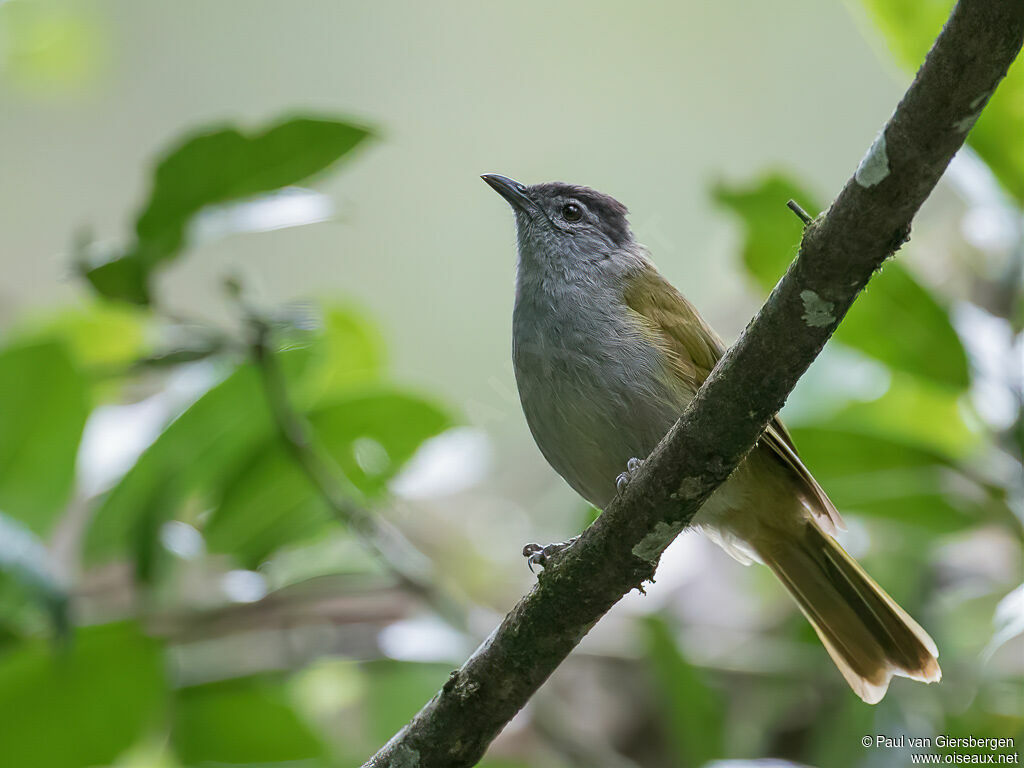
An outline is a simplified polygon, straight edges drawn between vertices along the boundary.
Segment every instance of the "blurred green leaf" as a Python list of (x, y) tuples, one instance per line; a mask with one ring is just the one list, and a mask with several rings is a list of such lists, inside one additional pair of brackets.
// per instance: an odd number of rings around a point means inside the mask
[(583, 530), (593, 524), (601, 514), (601, 510), (587, 502), (583, 502), (579, 507), (579, 512), (577, 516), (580, 522), (575, 529)]
[(74, 4), (66, 6), (23, 2), (4, 3), (1, 20), (5, 39), (3, 76), (6, 82), (35, 97), (45, 96), (56, 97), (89, 92), (106, 72), (107, 56), (111, 43), (108, 29), (94, 9)]
[(98, 292), (107, 297), (142, 304), (150, 302), (150, 273), (160, 263), (175, 258), (184, 246), (189, 219), (206, 206), (237, 200), (302, 182), (326, 170), (370, 135), (366, 129), (345, 122), (308, 118), (294, 118), (246, 136), (233, 127), (206, 131), (187, 137), (163, 156), (156, 168), (150, 197), (136, 221), (136, 241), (125, 254), (104, 264), (88, 268), (85, 274)]
[[(945, 310), (898, 262), (888, 262), (854, 304), (835, 334), (837, 340), (881, 361), (894, 370), (906, 372), (958, 390), (964, 390), (970, 382), (966, 354)], [(750, 186), (718, 185), (713, 191), (714, 198), (741, 218), (746, 228), (743, 256), (744, 264), (759, 286), (767, 293), (783, 275), (795, 255), (803, 225), (785, 210), (786, 200), (793, 199), (810, 210), (821, 210), (813, 195), (785, 176), (775, 173)]]
[(675, 749), (679, 764), (696, 768), (712, 760), (724, 757), (726, 752), (724, 735), (725, 709), (719, 695), (707, 685), (701, 672), (691, 665), (682, 654), (671, 630), (663, 618), (653, 615), (644, 619), (647, 637), (647, 651), (655, 682), (664, 703), (663, 711), (668, 735)]
[[(274, 435), (253, 453), (237, 474), (228, 479), (204, 531), (210, 550), (233, 553), (247, 566), (254, 567), (279, 546), (314, 535), (334, 518), (290, 453)], [(395, 391), (381, 390), (352, 396), (315, 409), (307, 416), (317, 438), (355, 488), (366, 497), (378, 496), (422, 442), (452, 425), (451, 419), (439, 406), (415, 396)]]
[(87, 304), (68, 308), (44, 316), (22, 321), (15, 326), (10, 335), (21, 340), (58, 340), (64, 343), (75, 361), (84, 368), (126, 365), (145, 353), (148, 347), (147, 336), (150, 315), (143, 309), (124, 304), (97, 300)]
[[(313, 538), (332, 522), (332, 515), (321, 499), (314, 495), (306, 477), (289, 456), (275, 449), (268, 449), (268, 454), (257, 459), (233, 478), (233, 482), (203, 530), (208, 549), (213, 552), (232, 553), (243, 568), (256, 568), (272, 553), (281, 547)], [(248, 484), (253, 479), (258, 481), (255, 488)], [(298, 492), (299, 498), (293, 497), (292, 492)], [(263, 468), (267, 473), (261, 476)]]
[(213, 387), (168, 426), (103, 500), (96, 511), (85, 538), (84, 553), (90, 563), (122, 556), (130, 549), (135, 550), (143, 533), (154, 534), (162, 521), (175, 514), (187, 498), (216, 486), (223, 477), (237, 471), (254, 444), (264, 442), (272, 430), (257, 371), (249, 364), (237, 369), (221, 383)]
[[(307, 328), (294, 335), (294, 345), (303, 349), (308, 358), (304, 365), (302, 377), (292, 382), (291, 395), (296, 407), (305, 409), (336, 398), (343, 393), (381, 380), (386, 368), (385, 344), (378, 330), (365, 313), (352, 306), (325, 302), (318, 304), (296, 308), (295, 314), (305, 315), (301, 321), (294, 321), (293, 325), (306, 324)], [(283, 346), (289, 349), (289, 339), (285, 338)]]
[(171, 742), (180, 759), (188, 765), (230, 764), (261, 764), (290, 761), (309, 760), (323, 757), (325, 749), (321, 740), (298, 715), (289, 701), (284, 686), (268, 678), (248, 677), (182, 688), (175, 694), (172, 715)]
[[(1024, 204), (1024, 100), (1024, 69), (1018, 64), (1010, 68), (1008, 75), (1000, 84), (968, 136), (967, 142), (984, 160), (1007, 191), (1020, 203)], [(920, 67), (953, 7), (953, 0), (863, 0), (864, 5), (899, 63), (909, 72), (914, 72)]]
[(363, 667), (368, 679), (365, 709), (369, 720), (370, 737), (374, 743), (383, 744), (393, 736), (445, 683), (452, 669), (449, 664), (402, 662), (390, 660), (380, 660), (367, 663)]
[(943, 764), (985, 764), (977, 756), (992, 755), (994, 759), (992, 764), (1020, 764), (1021, 744), (1024, 740), (1024, 709), (1020, 709), (1024, 701), (1024, 694), (1018, 682), (1016, 693), (1016, 706), (1012, 712), (1001, 713), (986, 711), (980, 706), (948, 716), (942, 733), (956, 739), (1011, 739), (1014, 745), (993, 750), (990, 746), (969, 746), (959, 745), (955, 747), (935, 748), (935, 752), (943, 758)]
[(41, 534), (47, 533), (65, 505), (73, 486), (76, 455), (83, 428), (89, 412), (88, 383), (63, 344), (52, 340), (0, 349), (0, 507), (8, 514), (24, 522), (34, 531)]
[(881, 398), (851, 403), (820, 424), (863, 432), (869, 432), (934, 449), (951, 458), (962, 458), (978, 447), (983, 438), (982, 434), (970, 431), (962, 416), (959, 395), (947, 388), (936, 386), (929, 381), (898, 373), (893, 375), (889, 388)]
[(310, 377), (310, 389), (315, 388), (319, 396), (328, 398), (349, 387), (379, 380), (386, 367), (385, 345), (376, 326), (367, 320), (364, 313), (352, 307), (334, 304), (325, 304), (321, 309), (323, 329), (318, 341), (312, 348), (315, 370)]
[(383, 389), (349, 397), (320, 407), (310, 412), (309, 419), (313, 429), (346, 476), (365, 495), (371, 497), (381, 495), (388, 483), (423, 442), (453, 425), (452, 417), (439, 405), (422, 397), (395, 390)]
[[(0, 513), (0, 595), (7, 595), (14, 591), (6, 588), (9, 583), (19, 594), (43, 608), (53, 625), (55, 634), (62, 635), (68, 628), (68, 597), (66, 591), (54, 573), (46, 547), (40, 539), (21, 523)], [(7, 613), (6, 600), (0, 600), (0, 612)]]
[(820, 209), (817, 199), (784, 173), (770, 173), (747, 185), (718, 183), (711, 188), (712, 198), (740, 218), (745, 232), (742, 254), (744, 265), (759, 287), (767, 292), (776, 284), (797, 254), (804, 226), (798, 218), (786, 209), (786, 202), (792, 198), (814, 216)]
[(90, 380), (90, 397), (94, 404), (119, 400), (129, 383), (118, 375), (127, 371), (135, 360), (148, 354), (152, 344), (153, 318), (145, 309), (120, 302), (112, 302), (99, 299), (88, 303), (18, 320), (7, 336), (20, 342), (59, 341), (66, 346), (74, 362)]
[(124, 255), (115, 257), (111, 260), (97, 264), (86, 262), (80, 264), (79, 269), (98, 294), (107, 299), (118, 300), (146, 306), (150, 300), (149, 278), (152, 267), (133, 251)]
[(969, 499), (958, 493), (957, 482), (962, 486), (967, 480), (955, 475), (948, 460), (939, 453), (913, 444), (865, 431), (820, 426), (816, 427), (804, 426), (791, 429), (795, 443), (805, 463), (840, 510), (887, 518), (940, 533), (963, 529), (979, 522), (981, 513)]
[[(210, 528), (216, 550), (222, 522), (228, 521), (225, 547), (250, 563), (280, 544), (305, 537), (322, 528), (327, 516), (291, 457), (283, 455), (269, 412), (259, 373), (252, 365), (244, 365), (206, 393), (166, 428), (99, 505), (85, 539), (85, 556), (93, 562), (134, 552), (139, 576), (152, 575), (158, 553), (156, 537), (163, 522), (177, 514), (188, 499), (198, 499), (204, 504), (222, 504), (229, 485), (233, 512), (215, 516)], [(338, 400), (341, 394), (379, 379), (383, 364), (382, 344), (373, 326), (354, 309), (327, 305), (311, 330), (298, 337), (297, 346), (276, 355), (288, 382), (291, 404), (301, 411), (320, 403), (310, 414), (314, 426), (361, 490), (378, 492), (422, 440), (444, 427), (430, 427), (441, 412), (430, 404), (396, 393), (381, 392), (379, 396), (396, 398), (382, 405), (378, 398), (360, 394), (352, 402), (367, 409), (358, 414)], [(391, 466), (378, 478), (353, 461), (360, 447), (364, 450), (375, 442), (382, 447)], [(240, 478), (252, 471), (252, 483)]]
[(0, 740), (5, 765), (73, 768), (108, 764), (158, 721), (166, 689), (160, 643), (143, 635), (134, 624), (109, 624), (78, 629), (68, 650), (56, 654), (46, 641), (32, 639), (0, 656)]
[[(848, 693), (843, 689), (838, 698), (833, 697), (816, 715), (808, 747), (808, 765), (827, 766), (831, 768), (853, 768), (863, 764), (866, 751), (859, 750), (855, 745), (860, 745), (863, 737), (877, 732), (874, 726), (876, 711)], [(815, 635), (813, 642), (820, 643)]]
[(898, 262), (888, 262), (853, 305), (836, 334), (838, 340), (883, 362), (891, 368), (961, 391), (966, 389), (970, 382), (966, 353), (946, 311), (924, 287)]

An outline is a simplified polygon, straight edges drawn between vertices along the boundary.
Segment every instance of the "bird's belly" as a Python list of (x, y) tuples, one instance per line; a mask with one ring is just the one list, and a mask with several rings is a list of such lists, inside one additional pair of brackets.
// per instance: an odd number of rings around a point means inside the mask
[(524, 412), (534, 438), (548, 462), (577, 492), (597, 507), (604, 508), (616, 492), (615, 480), (631, 457), (645, 458), (680, 414), (688, 399), (668, 385), (663, 358), (658, 350), (647, 345), (637, 344), (610, 352), (604, 345), (591, 349), (585, 344), (567, 344), (554, 348), (516, 349), (515, 370)]

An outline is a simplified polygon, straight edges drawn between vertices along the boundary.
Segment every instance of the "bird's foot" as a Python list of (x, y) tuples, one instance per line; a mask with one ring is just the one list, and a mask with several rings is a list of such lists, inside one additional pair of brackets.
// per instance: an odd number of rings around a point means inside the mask
[(616, 486), (617, 492), (621, 494), (643, 466), (643, 461), (634, 457), (627, 460), (627, 468), (625, 472), (619, 474), (616, 479)]
[(524, 546), (523, 551), (523, 556), (527, 558), (528, 566), (533, 573), (535, 565), (544, 568), (549, 565), (553, 558), (560, 555), (570, 548), (581, 536), (578, 535), (568, 540), (563, 542), (554, 543), (542, 546), (536, 543), (529, 543)]

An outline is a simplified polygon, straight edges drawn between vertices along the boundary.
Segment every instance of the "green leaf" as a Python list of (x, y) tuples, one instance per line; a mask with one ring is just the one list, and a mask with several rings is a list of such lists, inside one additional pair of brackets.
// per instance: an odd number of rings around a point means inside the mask
[[(1024, 737), (1024, 712), (1021, 708), (1020, 678), (1007, 675), (1005, 679), (1010, 692), (1006, 699), (1005, 711), (991, 711), (982, 697), (991, 691), (992, 684), (983, 685), (975, 705), (968, 708), (960, 707), (947, 714), (942, 732), (949, 740), (944, 747), (935, 746), (933, 751), (940, 757), (936, 764), (950, 765), (954, 764), (1019, 764), (1021, 741)], [(995, 749), (984, 744), (980, 739), (1002, 739), (1005, 746)], [(956, 746), (949, 746), (953, 739), (963, 740)], [(974, 746), (967, 740), (973, 739)], [(992, 763), (986, 761), (992, 759)]]
[(647, 637), (647, 653), (657, 688), (664, 704), (661, 710), (670, 742), (674, 745), (679, 764), (696, 768), (708, 762), (725, 756), (726, 749), (723, 729), (726, 713), (719, 694), (707, 685), (701, 672), (690, 664), (682, 654), (669, 627), (661, 617), (652, 615), (644, 620)]
[[(969, 386), (969, 375), (966, 354), (945, 310), (898, 262), (888, 262), (856, 301), (834, 335), (837, 340), (883, 362), (890, 367), (959, 391)], [(746, 230), (742, 261), (766, 295), (782, 276), (795, 255), (801, 236), (802, 224), (785, 210), (786, 200), (793, 199), (810, 210), (819, 210), (820, 206), (811, 194), (783, 175), (774, 173), (749, 186), (718, 185), (712, 192), (716, 200), (741, 218)]]
[[(240, 515), (229, 524), (220, 548), (241, 553), (248, 563), (279, 544), (307, 536), (323, 526), (326, 512), (308, 492), (309, 482), (297, 472), (292, 458), (281, 455), (279, 439), (270, 417), (259, 371), (246, 364), (201, 397), (163, 432), (100, 504), (86, 537), (85, 554), (91, 562), (135, 553), (139, 576), (153, 575), (158, 551), (155, 539), (162, 523), (178, 514), (189, 499), (217, 505), (223, 503), (228, 484), (240, 500), (232, 505)], [(383, 368), (382, 344), (373, 326), (352, 308), (325, 307), (320, 328), (301, 337), (302, 346), (278, 353), (277, 359), (285, 373), (292, 405), (300, 410), (378, 379)], [(432, 414), (399, 404), (395, 415), (408, 423), (387, 425), (376, 410), (352, 417), (358, 428), (368, 418), (382, 423), (356, 436), (380, 434), (396, 467), (408, 458), (409, 444), (391, 433), (398, 430), (414, 441)], [(262, 460), (267, 473), (279, 475), (280, 484), (262, 482), (258, 473), (254, 482), (267, 496), (253, 495), (252, 485), (236, 479), (269, 453), (274, 455)], [(343, 455), (353, 449), (335, 423), (327, 423), (324, 441)], [(337, 403), (314, 410), (312, 420), (329, 419)], [(353, 471), (356, 484), (368, 490), (372, 484)]]
[(766, 293), (776, 284), (796, 256), (803, 229), (802, 222), (785, 207), (788, 200), (793, 199), (813, 215), (821, 209), (815, 198), (786, 175), (779, 173), (771, 173), (748, 185), (716, 184), (711, 191), (713, 199), (739, 217), (745, 230), (742, 252), (743, 263), (757, 285)]
[[(967, 142), (987, 164), (1004, 187), (1019, 203), (1024, 204), (1024, 97), (1024, 69), (1019, 63), (1010, 69), (969, 134)], [(920, 67), (952, 9), (953, 0), (863, 0), (864, 5), (899, 63), (909, 72), (914, 72)]]
[(380, 660), (365, 664), (363, 668), (368, 677), (365, 711), (368, 718), (370, 736), (375, 743), (383, 744), (411, 719), (418, 709), (438, 691), (448, 678), (452, 668), (449, 664), (402, 662), (390, 660)]
[(451, 416), (437, 404), (419, 396), (390, 389), (381, 389), (352, 396), (317, 408), (308, 415), (314, 431), (346, 476), (364, 495), (372, 498), (381, 494), (389, 482), (425, 440), (454, 425)]
[(76, 455), (83, 428), (89, 412), (88, 382), (63, 345), (52, 340), (0, 349), (0, 507), (8, 514), (24, 522), (35, 532), (45, 535), (63, 509), (73, 485)]
[[(9, 614), (9, 602), (20, 604), (19, 596), (24, 596), (30, 602), (42, 607), (52, 623), (56, 635), (64, 635), (68, 626), (68, 597), (65, 589), (54, 573), (46, 547), (40, 539), (21, 523), (0, 513), (0, 595), (10, 596), (8, 600), (0, 600), (4, 614)], [(15, 590), (7, 589), (7, 585), (13, 586)], [(1, 619), (8, 619), (9, 615), (3, 615)]]
[(255, 443), (263, 444), (271, 432), (271, 424), (257, 372), (251, 365), (244, 365), (212, 388), (168, 426), (103, 500), (95, 513), (85, 538), (85, 556), (90, 563), (123, 556), (129, 551), (143, 551), (140, 536), (155, 535), (163, 521), (175, 515), (188, 498), (217, 486), (225, 476), (237, 471)]
[(790, 430), (804, 462), (840, 510), (885, 518), (941, 533), (959, 530), (977, 523), (981, 517), (981, 511), (970, 498), (961, 494), (957, 486), (964, 486), (964, 478), (955, 475), (948, 459), (935, 451), (893, 438), (854, 429), (804, 426)]
[(166, 689), (160, 643), (141, 634), (134, 624), (109, 624), (78, 629), (68, 650), (56, 654), (45, 640), (26, 641), (0, 657), (0, 736), (4, 763), (13, 766), (50, 766), (70, 768), (106, 765), (137, 740), (148, 727), (155, 725), (162, 707)]
[(312, 306), (301, 304), (292, 309), (291, 332), (283, 335), (281, 346), (286, 349), (301, 348), (306, 356), (301, 378), (292, 382), (291, 396), (295, 406), (304, 409), (335, 399), (341, 394), (380, 381), (386, 370), (385, 345), (379, 331), (363, 312), (352, 306), (326, 303)]
[[(837, 700), (826, 701), (814, 719), (814, 726), (809, 739), (809, 765), (829, 766), (829, 768), (855, 768), (863, 764), (865, 752), (858, 751), (853, 745), (860, 745), (862, 737), (878, 732), (874, 727), (876, 710), (865, 705), (854, 696), (844, 695)], [(815, 635), (813, 642), (820, 643)]]
[(91, 399), (95, 403), (118, 401), (127, 382), (116, 374), (127, 372), (134, 361), (147, 355), (151, 349), (152, 317), (145, 309), (120, 302), (96, 301), (33, 317), (29, 317), (16, 322), (8, 337), (22, 343), (46, 341), (60, 341), (65, 345), (75, 363), (90, 380)]
[(187, 226), (191, 218), (206, 206), (239, 200), (302, 182), (326, 170), (367, 138), (369, 131), (345, 122), (308, 118), (295, 118), (248, 135), (230, 127), (206, 131), (187, 137), (163, 156), (156, 168), (150, 197), (136, 221), (136, 241), (126, 253), (108, 263), (87, 268), (85, 274), (98, 292), (108, 297), (143, 304), (149, 303), (151, 273), (160, 263), (174, 259), (185, 246)]
[(144, 310), (121, 303), (114, 303), (97, 300), (84, 305), (62, 309), (57, 312), (19, 322), (10, 335), (23, 341), (58, 340), (64, 343), (75, 361), (84, 368), (91, 367), (125, 366), (148, 351), (147, 335), (150, 316)]
[[(237, 473), (226, 482), (204, 532), (210, 551), (234, 553), (247, 566), (254, 567), (279, 546), (315, 535), (333, 518), (308, 479), (275, 435), (254, 452)], [(413, 395), (387, 390), (360, 393), (314, 409), (307, 417), (319, 442), (362, 497), (377, 497), (424, 440), (453, 425), (450, 417), (436, 405)]]
[(106, 262), (97, 264), (81, 263), (78, 267), (81, 273), (92, 286), (98, 295), (107, 299), (117, 300), (145, 306), (150, 302), (149, 275), (153, 265), (146, 261), (133, 250)]
[(981, 432), (972, 432), (963, 419), (960, 396), (947, 388), (937, 386), (928, 380), (915, 378), (904, 374), (895, 374), (886, 393), (875, 400), (852, 402), (827, 420), (827, 425), (885, 436), (934, 450), (949, 458), (964, 458), (980, 446), (983, 438)]
[(317, 399), (328, 399), (337, 393), (356, 385), (360, 385), (379, 380), (386, 367), (385, 345), (376, 326), (367, 320), (365, 314), (350, 306), (328, 304), (321, 308), (323, 328), (319, 339), (312, 349), (313, 360), (310, 381), (310, 390), (316, 394)]
[(836, 334), (838, 340), (883, 362), (895, 371), (902, 371), (959, 391), (965, 390), (970, 382), (966, 353), (946, 311), (924, 287), (898, 262), (890, 262), (873, 279), (851, 308)]
[(323, 743), (291, 706), (283, 686), (278, 682), (267, 678), (249, 677), (183, 688), (175, 695), (171, 731), (171, 742), (180, 759), (188, 765), (229, 764), (260, 764), (289, 761), (310, 760), (323, 757), (325, 750)]

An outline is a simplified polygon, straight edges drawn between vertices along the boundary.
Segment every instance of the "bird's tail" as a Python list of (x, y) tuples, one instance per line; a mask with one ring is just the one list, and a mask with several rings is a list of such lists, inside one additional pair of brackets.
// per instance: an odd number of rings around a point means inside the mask
[(856, 694), (868, 704), (878, 703), (884, 695), (894, 674), (929, 683), (942, 679), (936, 645), (924, 630), (829, 536), (812, 521), (807, 521), (800, 536), (772, 536), (757, 542), (757, 553), (782, 581), (812, 625), (836, 665)]

